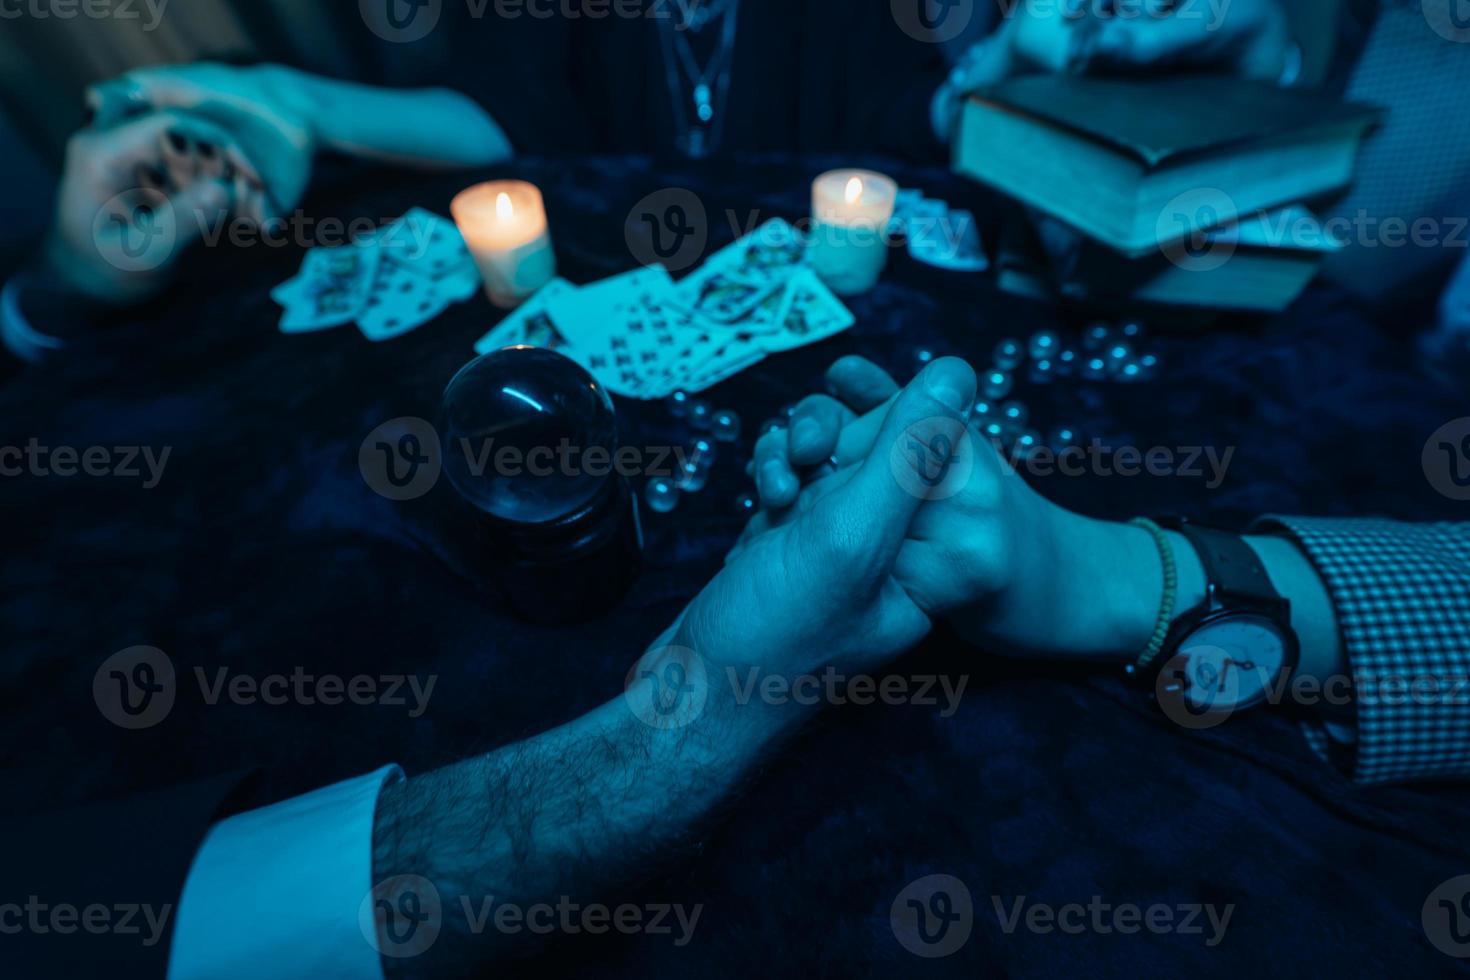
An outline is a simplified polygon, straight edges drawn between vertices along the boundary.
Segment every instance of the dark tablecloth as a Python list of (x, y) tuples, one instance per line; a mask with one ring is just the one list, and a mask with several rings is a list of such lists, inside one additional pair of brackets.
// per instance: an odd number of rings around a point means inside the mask
[[(504, 614), (468, 569), (465, 528), (446, 480), (422, 500), (398, 505), (371, 492), (358, 472), (358, 445), (376, 425), (399, 416), (434, 417), (443, 386), (499, 315), (478, 297), (403, 339), (373, 346), (352, 329), (283, 338), (268, 290), (297, 270), (300, 248), (258, 248), (204, 255), (164, 305), (89, 342), (72, 358), (9, 380), (0, 391), (0, 445), (171, 447), (165, 478), (152, 490), (124, 477), (0, 479), (5, 555), (1, 574), (0, 749), (7, 809), (45, 808), (262, 765), (272, 795), (290, 795), (394, 761), (415, 773), (551, 728), (618, 693), (629, 665), (717, 567), (741, 525), (734, 504), (758, 423), (810, 390), (835, 356), (859, 351), (909, 376), (919, 348), (987, 361), (995, 341), (1056, 323), (1055, 311), (998, 293), (987, 277), (930, 270), (899, 255), (879, 288), (850, 302), (858, 325), (842, 338), (770, 359), (708, 395), (746, 421), (739, 452), (726, 448), (709, 487), (666, 515), (645, 513), (647, 569), (614, 614), (576, 628), (527, 627)], [(1424, 975), (1456, 966), (1425, 941), (1419, 910), (1433, 886), (1470, 868), (1465, 830), (1470, 794), (1454, 785), (1362, 789), (1314, 758), (1287, 717), (1259, 711), (1203, 733), (1180, 730), (1112, 676), (987, 657), (937, 636), (894, 668), (906, 674), (970, 675), (969, 689), (953, 718), (932, 706), (834, 708), (777, 757), (706, 841), (672, 858), (629, 899), (706, 905), (692, 943), (679, 949), (666, 937), (572, 937), (556, 942), (534, 968), (582, 968), (623, 975), (1181, 975)], [(1202, 477), (1040, 479), (1044, 493), (1099, 517), (1173, 511), (1237, 525), (1262, 512), (1454, 518), (1457, 512), (1427, 484), (1418, 459), (1427, 435), (1465, 406), (1412, 368), (1406, 324), (1372, 324), (1334, 293), (1312, 290), (1284, 316), (1205, 334), (1156, 339), (1163, 376), (1146, 385), (1023, 384), (1018, 392), (1042, 427), (1064, 422), (1118, 445), (1235, 447), (1225, 482), (1211, 490)], [(725, 216), (803, 216), (812, 175), (839, 161), (754, 159), (720, 172), (621, 159), (519, 162), (510, 170), (544, 188), (564, 275), (579, 283), (632, 268), (623, 222), (634, 201), (664, 186), (694, 189), (711, 213), (711, 249), (734, 237)], [(109, 654), (138, 643), (162, 648), (180, 671), (438, 675), (429, 711), (411, 719), (405, 707), (208, 705), (189, 684), (162, 725), (126, 733), (102, 718), (91, 696), (94, 671)], [(1235, 905), (1224, 941), (1210, 949), (1201, 935), (1005, 933), (996, 904), (1089, 902), (1094, 894), (1111, 903)], [(974, 934), (954, 956), (923, 961), (902, 950), (888, 925), (890, 903), (911, 880), (938, 872), (962, 878), (975, 898)], [(431, 177), (346, 173), (310, 201), (309, 214), (389, 219), (415, 204), (443, 213), (467, 176)], [(662, 405), (618, 402), (624, 440), (650, 446), (692, 436)], [(908, 185), (991, 214), (981, 192), (940, 171), (911, 171), (874, 160)]]

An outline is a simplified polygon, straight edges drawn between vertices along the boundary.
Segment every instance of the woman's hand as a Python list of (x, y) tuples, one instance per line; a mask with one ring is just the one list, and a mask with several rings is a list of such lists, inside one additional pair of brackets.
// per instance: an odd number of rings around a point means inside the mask
[(1283, 76), (1291, 50), (1287, 19), (1279, 0), (1234, 0), (1221, 4), (1204, 0), (1142, 0), (1138, 3), (1115, 3), (1108, 14), (1100, 13), (1098, 0), (1066, 0), (1038, 7), (1019, 2), (993, 33), (973, 46), (956, 64), (947, 82), (937, 91), (932, 108), (936, 133), (948, 143), (964, 97), (1012, 76), (1036, 73), (1075, 74), (1140, 74), (1182, 67), (1217, 70), (1248, 79), (1274, 82)]
[(258, 172), (243, 147), (226, 130), (206, 120), (178, 112), (152, 112), (105, 129), (92, 127), (75, 135), (68, 145), (53, 227), (43, 255), (47, 273), (65, 286), (95, 301), (113, 304), (136, 302), (159, 292), (169, 281), (178, 256), (205, 232), (258, 201)]
[(301, 73), (275, 65), (239, 67), (205, 62), (139, 69), (92, 87), (86, 97), (94, 115), (93, 128), (105, 130), (137, 113), (152, 110), (176, 110), (227, 131), (253, 165), (242, 173), (236, 189), (240, 216), (258, 223), (284, 216), (298, 205), (308, 185), (320, 141), (319, 108), (313, 97), (313, 87)]
[[(1034, 491), (989, 441), (972, 428), (952, 444), (919, 430), (907, 433), (898, 451), (922, 464), (935, 488), (915, 517), (894, 565), (894, 578), (923, 611), (949, 620), (957, 632), (974, 643), (1002, 653), (1125, 659), (1141, 651), (1153, 629), (1162, 588), (1161, 566), (1153, 539), (1141, 528), (1089, 519), (1057, 507)], [(802, 516), (844, 485), (855, 463), (893, 452), (892, 447), (875, 452), (874, 432), (897, 385), (884, 371), (864, 359), (848, 356), (827, 372), (829, 395), (813, 395), (799, 404), (789, 428), (768, 433), (758, 442), (753, 468), (764, 509), (752, 522), (731, 557), (738, 561), (748, 548), (758, 547), (766, 533)]]

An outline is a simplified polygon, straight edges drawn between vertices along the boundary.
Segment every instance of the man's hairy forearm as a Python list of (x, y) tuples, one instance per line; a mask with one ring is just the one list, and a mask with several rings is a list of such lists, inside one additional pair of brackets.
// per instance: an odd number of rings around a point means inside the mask
[[(497, 908), (569, 901), (581, 905), (607, 897), (610, 890), (647, 874), (688, 842), (780, 737), (800, 723), (801, 713), (752, 705), (738, 706), (712, 695), (704, 711), (686, 727), (663, 731), (644, 723), (625, 698), (619, 698), (556, 730), (386, 789), (380, 799), (374, 831), (374, 882), (411, 874), (430, 881), (441, 903), (441, 933), (429, 948), (410, 958), (383, 957), (389, 977), (458, 976), (477, 965), (520, 952), (530, 930), (498, 930), (495, 918)], [(390, 939), (380, 936), (380, 949), (388, 951)]]

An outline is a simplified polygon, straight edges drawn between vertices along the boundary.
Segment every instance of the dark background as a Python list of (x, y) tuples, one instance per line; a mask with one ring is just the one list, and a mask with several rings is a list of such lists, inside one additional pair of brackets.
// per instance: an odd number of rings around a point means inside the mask
[[(835, 356), (858, 351), (909, 377), (923, 352), (964, 354), (983, 366), (997, 340), (1056, 324), (1055, 311), (999, 294), (984, 276), (950, 274), (911, 263), (900, 250), (880, 287), (851, 301), (858, 326), (828, 343), (770, 359), (706, 396), (745, 419), (739, 450), (725, 446), (710, 487), (667, 515), (645, 514), (647, 569), (613, 615), (575, 628), (528, 627), (507, 616), (473, 573), (465, 515), (446, 480), (421, 501), (397, 505), (372, 493), (357, 470), (358, 445), (375, 426), (402, 415), (433, 417), (444, 385), (499, 316), (479, 297), (395, 343), (370, 345), (351, 329), (283, 338), (268, 291), (300, 266), (300, 250), (258, 248), (203, 256), (169, 298), (55, 363), (0, 386), (0, 444), (172, 446), (172, 459), (158, 489), (103, 478), (2, 480), (0, 746), (5, 810), (30, 811), (174, 784), (242, 767), (263, 767), (265, 798), (282, 798), (395, 761), (415, 774), (550, 728), (618, 694), (628, 667), (718, 566), (741, 526), (734, 504), (758, 424), (812, 389)], [(1288, 716), (1263, 710), (1204, 733), (1180, 730), (1114, 677), (987, 656), (936, 636), (893, 668), (898, 674), (971, 676), (960, 712), (946, 720), (931, 706), (833, 708), (771, 762), (710, 836), (673, 855), (642, 889), (605, 899), (706, 905), (692, 944), (680, 950), (666, 937), (569, 937), (524, 970), (573, 969), (625, 975), (1067, 975), (1432, 975), (1456, 966), (1427, 944), (1418, 915), (1431, 888), (1466, 869), (1466, 789), (1454, 785), (1360, 788), (1311, 754)], [(1155, 339), (1163, 377), (1141, 386), (1063, 382), (1018, 390), (1042, 429), (1064, 422), (1113, 444), (1237, 447), (1225, 484), (1211, 492), (1201, 479), (1045, 479), (1040, 489), (1064, 505), (1105, 518), (1178, 511), (1234, 526), (1265, 512), (1451, 519), (1458, 512), (1426, 482), (1418, 459), (1427, 434), (1464, 411), (1463, 396), (1416, 371), (1407, 339), (1320, 287), (1280, 318)], [(504, 169), (544, 188), (563, 273), (580, 283), (631, 268), (622, 228), (632, 203), (659, 187), (689, 187), (713, 214), (802, 217), (812, 176), (843, 159), (764, 156), (728, 165), (657, 165), (638, 157), (522, 161)], [(438, 675), (429, 712), (409, 720), (406, 708), (204, 705), (192, 670)], [(1209, 950), (1201, 936), (1002, 934), (991, 899), (1086, 903), (1096, 893), (1111, 902), (1235, 904), (1225, 942)], [(114, 729), (92, 701), (92, 675), (111, 653), (139, 643), (164, 649), (182, 676), (178, 701), (166, 721), (141, 733)], [(889, 904), (912, 879), (937, 872), (959, 876), (975, 898), (975, 933), (958, 954), (929, 962), (904, 952), (888, 927)], [(445, 214), (452, 194), (476, 176), (338, 173), (307, 204), (309, 214), (383, 218), (417, 205)], [(624, 442), (655, 445), (694, 436), (661, 405), (618, 401)], [(944, 171), (868, 159), (904, 183), (991, 217), (991, 202)], [(710, 249), (730, 238), (717, 218)]]

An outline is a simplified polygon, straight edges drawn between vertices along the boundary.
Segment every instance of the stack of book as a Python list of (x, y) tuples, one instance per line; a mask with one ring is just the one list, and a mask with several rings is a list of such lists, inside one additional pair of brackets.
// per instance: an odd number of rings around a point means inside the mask
[(954, 167), (1076, 233), (1064, 262), (1051, 261), (1047, 274), (1051, 289), (1081, 301), (1120, 301), (1245, 310), (1277, 310), (1288, 304), (1311, 279), (1324, 255), (1340, 247), (1308, 208), (1350, 183), (1358, 145), (1378, 117), (1378, 110), (1316, 93), (1215, 76), (1176, 76), (1147, 80), (1040, 75), (1012, 79), (969, 99), (964, 109)]

